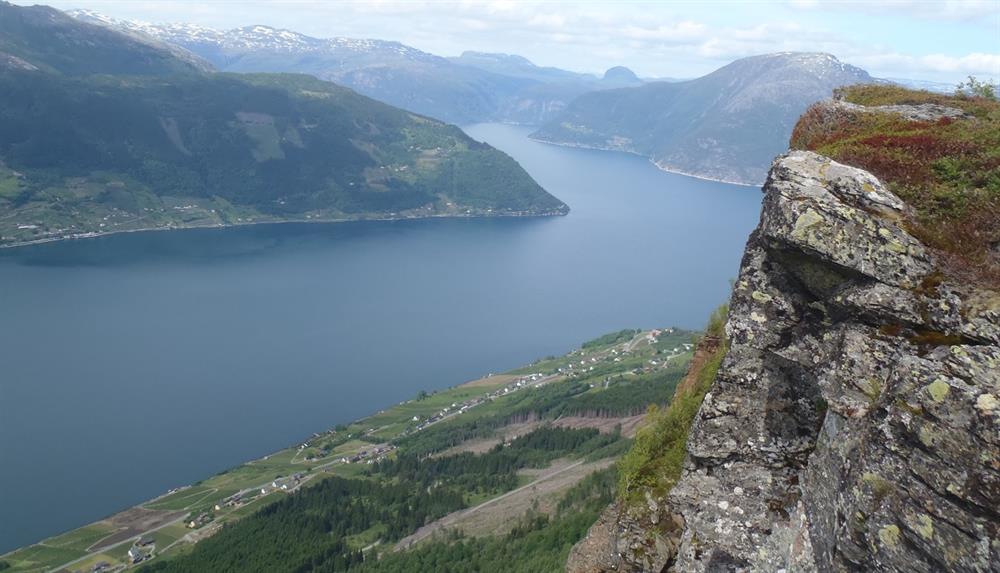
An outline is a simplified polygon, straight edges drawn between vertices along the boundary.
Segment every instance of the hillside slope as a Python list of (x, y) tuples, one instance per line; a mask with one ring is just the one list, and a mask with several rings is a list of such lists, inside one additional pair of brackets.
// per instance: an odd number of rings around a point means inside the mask
[(567, 145), (626, 151), (648, 157), (662, 168), (709, 178), (749, 184), (761, 184), (772, 158), (784, 149), (796, 120), (810, 104), (827, 97), (835, 87), (873, 80), (864, 70), (841, 63), (832, 55), (812, 53), (779, 53), (740, 59), (698, 79), (680, 82), (655, 82), (639, 87), (590, 93), (577, 98), (565, 112), (546, 124), (531, 136), (541, 141)]
[[(657, 452), (643, 453), (650, 461), (633, 472), (642, 478), (622, 485), (617, 512), (606, 513), (572, 554), (566, 570), (572, 573), (604, 571), (988, 571), (1000, 561), (1000, 488), (1000, 283), (989, 273), (972, 273), (956, 260), (983, 262), (990, 254), (922, 241), (939, 222), (988, 221), (978, 239), (995, 246), (998, 212), (934, 210), (927, 196), (982, 206), (996, 200), (1000, 103), (881, 87), (849, 89), (805, 115), (796, 132), (795, 146), (818, 146), (845, 160), (863, 146), (884, 179), (810, 151), (794, 150), (776, 159), (768, 176), (760, 224), (749, 240), (731, 301), (727, 332), (731, 346), (689, 429), (682, 468), (675, 475), (658, 470)], [(923, 160), (956, 168), (920, 182), (879, 162), (879, 157), (908, 158), (893, 147), (906, 129), (951, 142)], [(978, 145), (963, 164), (958, 139)], [(866, 120), (841, 122), (846, 114), (870, 114)]]
[(5, 56), (0, 63), (0, 245), (130, 230), (235, 224), (266, 221), (485, 215), (537, 215), (566, 213), (566, 206), (539, 187), (513, 159), (489, 146), (472, 140), (458, 128), (373, 101), (348, 89), (306, 76), (257, 74), (245, 75), (207, 73), (166, 51), (105, 28), (82, 23), (46, 7), (21, 8), (2, 3)]

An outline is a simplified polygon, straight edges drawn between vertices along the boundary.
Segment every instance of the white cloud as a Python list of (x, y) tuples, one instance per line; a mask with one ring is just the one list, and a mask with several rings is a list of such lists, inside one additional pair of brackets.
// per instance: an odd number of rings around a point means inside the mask
[(846, 11), (875, 14), (904, 15), (933, 20), (981, 20), (990, 16), (996, 16), (1000, 9), (1000, 4), (995, 0), (882, 0), (878, 1), (866, 0), (789, 0), (788, 5), (797, 9), (835, 11)]
[(916, 56), (894, 53), (859, 55), (849, 59), (852, 63), (883, 75), (896, 76), (911, 74), (932, 74), (951, 78), (972, 75), (985, 79), (1000, 80), (1000, 54), (972, 53), (961, 56), (951, 56), (940, 54)]
[[(943, 1), (889, 0), (884, 2), (796, 0), (751, 3), (641, 2), (596, 0), (587, 2), (384, 0), (358, 1), (284, 0), (206, 1), (47, 0), (59, 8), (89, 7), (115, 16), (157, 21), (189, 21), (208, 26), (224, 28), (263, 23), (320, 37), (341, 36), (397, 40), (439, 55), (456, 55), (464, 50), (497, 51), (521, 54), (539, 64), (598, 73), (614, 65), (627, 65), (642, 75), (688, 77), (704, 74), (736, 58), (777, 51), (825, 51), (877, 74), (908, 75), (955, 81), (965, 75), (996, 76), (1000, 39), (989, 46), (988, 40), (959, 47), (955, 42), (956, 35), (928, 37), (926, 49), (912, 40), (913, 29), (927, 30), (929, 19), (947, 20), (963, 30), (974, 30), (984, 39), (982, 20), (1000, 25), (1000, 0)], [(887, 28), (866, 35), (843, 23), (876, 19)], [(29, 4), (37, 0), (17, 0)]]
[(688, 42), (704, 38), (707, 32), (707, 27), (702, 23), (686, 20), (672, 24), (650, 27), (631, 25), (627, 26), (621, 30), (621, 35), (629, 39), (647, 41), (658, 41), (674, 43)]

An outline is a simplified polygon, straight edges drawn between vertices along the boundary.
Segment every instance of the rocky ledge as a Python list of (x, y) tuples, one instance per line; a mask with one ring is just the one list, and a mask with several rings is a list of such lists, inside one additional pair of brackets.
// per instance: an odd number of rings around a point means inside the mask
[(710, 571), (813, 572), (874, 570), (915, 572), (1000, 571), (1000, 295), (984, 288), (973, 290), (952, 283), (939, 269), (933, 253), (907, 231), (908, 207), (872, 175), (810, 152), (794, 151), (776, 159), (769, 174), (760, 224), (749, 240), (732, 298), (727, 333), (732, 346), (691, 428), (683, 476), (666, 498), (648, 500), (646, 508), (611, 507), (571, 555), (567, 571)]

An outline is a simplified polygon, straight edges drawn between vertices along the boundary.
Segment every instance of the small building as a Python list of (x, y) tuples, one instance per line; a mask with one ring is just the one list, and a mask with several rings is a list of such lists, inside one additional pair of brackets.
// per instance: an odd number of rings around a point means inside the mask
[(128, 558), (131, 564), (135, 564), (141, 562), (147, 558), (148, 554), (142, 547), (134, 546), (128, 550)]

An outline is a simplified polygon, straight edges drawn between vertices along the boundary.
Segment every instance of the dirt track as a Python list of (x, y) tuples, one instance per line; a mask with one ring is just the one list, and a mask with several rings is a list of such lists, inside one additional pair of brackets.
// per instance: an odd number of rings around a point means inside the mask
[(152, 510), (139, 507), (134, 507), (108, 518), (105, 522), (119, 530), (93, 544), (87, 551), (93, 551), (116, 544), (177, 520), (185, 515), (187, 511), (170, 511)]
[(584, 461), (569, 462), (565, 460), (555, 462), (551, 467), (541, 471), (538, 477), (530, 483), (471, 508), (455, 512), (422, 527), (416, 532), (398, 542), (395, 547), (395, 551), (406, 549), (446, 529), (453, 528), (461, 529), (472, 535), (481, 535), (501, 533), (513, 527), (521, 516), (537, 502), (538, 511), (544, 511), (543, 504), (550, 498), (563, 491), (593, 472), (607, 467), (615, 461), (609, 459), (588, 463)]

